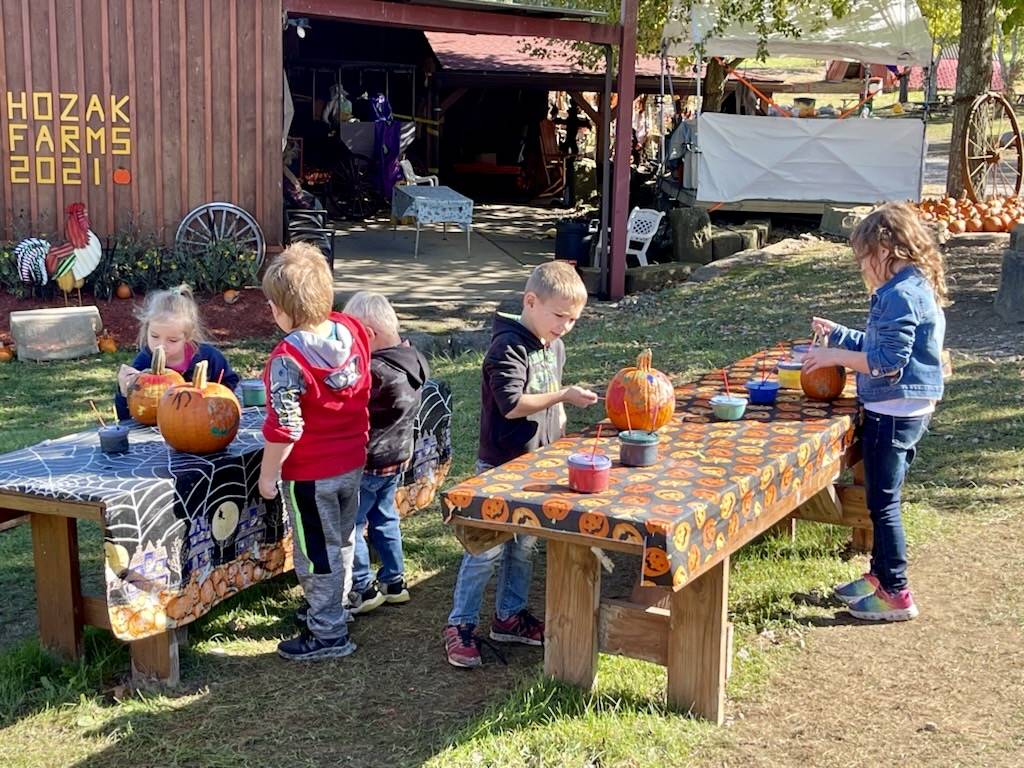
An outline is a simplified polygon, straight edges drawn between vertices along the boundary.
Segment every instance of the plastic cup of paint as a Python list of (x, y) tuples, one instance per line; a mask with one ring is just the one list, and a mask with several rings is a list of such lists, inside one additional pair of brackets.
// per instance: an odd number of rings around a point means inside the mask
[(240, 384), (240, 388), (242, 403), (244, 407), (259, 406), (264, 406), (266, 403), (266, 393), (263, 381), (259, 379), (245, 379)]
[(780, 385), (778, 381), (770, 379), (751, 379), (746, 385), (751, 404), (762, 405), (770, 405), (775, 403)]
[(801, 390), (800, 375), (802, 367), (802, 362), (794, 360), (781, 360), (778, 364), (778, 379), (781, 388), (786, 389)]
[(806, 355), (810, 349), (812, 345), (804, 343), (805, 344), (797, 344), (793, 345), (791, 355), (793, 360), (802, 363)]
[(620, 460), (623, 465), (637, 467), (643, 467), (655, 464), (658, 460), (660, 438), (656, 433), (642, 430), (621, 431), (618, 435), (620, 443)]
[(717, 418), (723, 420), (738, 420), (743, 416), (748, 401), (744, 398), (733, 395), (720, 394), (711, 398), (710, 402), (714, 413)]
[(606, 455), (586, 452), (573, 454), (568, 457), (569, 485), (572, 490), (581, 493), (599, 493), (608, 489), (611, 461)]
[(104, 453), (111, 454), (118, 454), (127, 452), (129, 449), (128, 427), (121, 425), (111, 425), (102, 427), (98, 431), (101, 449)]

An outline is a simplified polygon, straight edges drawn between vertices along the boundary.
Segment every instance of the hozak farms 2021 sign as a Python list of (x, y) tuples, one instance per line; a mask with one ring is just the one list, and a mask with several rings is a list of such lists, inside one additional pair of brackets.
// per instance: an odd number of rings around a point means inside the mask
[(99, 185), (109, 173), (116, 183), (130, 183), (131, 173), (114, 159), (115, 167), (104, 171), (104, 165), (108, 154), (114, 158), (131, 154), (129, 96), (111, 94), (107, 99), (94, 93), (81, 99), (78, 93), (8, 91), (4, 95), (7, 129), (5, 139), (9, 162), (5, 171), (12, 184), (29, 184)]

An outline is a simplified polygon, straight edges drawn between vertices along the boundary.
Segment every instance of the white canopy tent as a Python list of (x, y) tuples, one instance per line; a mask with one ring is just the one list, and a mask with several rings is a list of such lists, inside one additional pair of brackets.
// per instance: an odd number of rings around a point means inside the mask
[[(695, 147), (685, 156), (684, 186), (697, 204), (736, 204), (747, 209), (774, 210), (771, 201), (866, 203), (920, 198), (926, 145), (923, 120), (820, 119), (743, 116), (703, 112), (697, 119)], [(908, 66), (930, 64), (933, 44), (915, 0), (853, 0), (848, 16), (823, 23), (818, 15), (792, 16), (792, 22), (804, 31), (801, 38), (768, 37), (769, 55), (837, 59)], [(696, 43), (703, 41), (705, 56), (756, 57), (758, 34), (752, 25), (734, 24), (713, 35), (718, 19), (716, 5), (695, 5), (690, 20), (676, 0), (663, 36), (667, 56), (690, 56)]]

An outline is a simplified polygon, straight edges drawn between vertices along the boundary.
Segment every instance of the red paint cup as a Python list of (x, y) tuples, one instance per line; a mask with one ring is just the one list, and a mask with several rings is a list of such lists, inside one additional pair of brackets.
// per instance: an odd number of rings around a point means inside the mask
[(605, 491), (609, 486), (609, 480), (611, 465), (611, 460), (603, 454), (593, 454), (588, 452), (571, 454), (568, 458), (569, 484), (572, 490), (582, 493), (599, 493)]

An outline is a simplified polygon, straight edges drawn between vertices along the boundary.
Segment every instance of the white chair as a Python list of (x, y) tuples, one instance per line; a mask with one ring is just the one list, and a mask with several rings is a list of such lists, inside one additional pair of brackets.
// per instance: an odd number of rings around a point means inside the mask
[[(633, 208), (627, 221), (627, 241), (626, 250), (627, 262), (630, 255), (635, 256), (641, 266), (648, 266), (646, 254), (651, 243), (658, 230), (661, 221), (664, 216), (664, 212), (651, 209)], [(639, 248), (634, 247), (634, 243), (639, 244)]]
[(416, 174), (410, 161), (404, 158), (399, 162), (405, 181), (409, 184), (415, 185), (426, 184), (430, 186), (438, 186), (438, 178), (436, 175), (420, 176)]
[[(649, 266), (646, 253), (659, 227), (661, 221), (664, 216), (664, 212), (636, 207), (632, 210), (627, 220), (627, 233), (626, 256), (635, 256), (640, 266)], [(596, 247), (597, 253), (601, 252), (603, 242), (602, 237), (599, 233), (600, 227), (600, 220), (594, 219), (589, 222), (588, 230), (591, 236), (598, 235)], [(639, 244), (639, 248), (634, 247), (634, 243)]]

